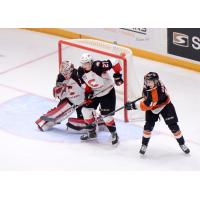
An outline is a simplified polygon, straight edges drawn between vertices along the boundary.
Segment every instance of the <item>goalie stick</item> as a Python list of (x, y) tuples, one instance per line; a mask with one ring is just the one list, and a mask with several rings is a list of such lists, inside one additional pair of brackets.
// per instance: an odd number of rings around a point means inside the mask
[[(56, 122), (60, 117), (64, 118), (63, 117), (68, 115), (69, 113), (73, 113), (76, 109), (81, 107), (86, 104), (85, 103), (85, 102), (80, 103), (82, 104), (77, 105), (73, 105), (65, 111), (63, 112), (58, 116), (54, 118), (47, 116), (44, 115), (40, 117), (41, 119), (48, 122), (52, 122), (56, 123)], [(91, 99), (94, 99), (98, 95), (113, 87), (113, 85), (110, 85), (110, 86), (99, 92), (94, 95)]]

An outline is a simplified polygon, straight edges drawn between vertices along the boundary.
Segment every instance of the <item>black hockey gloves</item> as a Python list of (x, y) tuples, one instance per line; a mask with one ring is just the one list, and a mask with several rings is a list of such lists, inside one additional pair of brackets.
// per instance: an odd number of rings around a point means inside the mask
[(127, 102), (125, 105), (125, 108), (128, 110), (134, 110), (132, 109), (137, 110), (135, 103), (135, 101), (131, 102)]
[(115, 84), (118, 86), (121, 86), (119, 85), (123, 84), (123, 82), (124, 82), (122, 78), (122, 74), (118, 73), (114, 73), (113, 77), (114, 77)]

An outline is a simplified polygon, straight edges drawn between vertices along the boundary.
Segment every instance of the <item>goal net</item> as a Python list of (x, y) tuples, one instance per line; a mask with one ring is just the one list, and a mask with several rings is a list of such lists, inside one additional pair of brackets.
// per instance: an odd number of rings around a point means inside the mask
[[(141, 96), (141, 88), (139, 85), (136, 75), (133, 63), (133, 58), (132, 51), (128, 48), (123, 47), (116, 44), (113, 44), (97, 40), (89, 39), (71, 39), (67, 40), (61, 40), (58, 42), (59, 64), (65, 60), (71, 60), (74, 65), (77, 69), (80, 65), (80, 58), (81, 54), (86, 52), (91, 54), (94, 60), (107, 60), (113, 58), (117, 59), (120, 63), (122, 67), (123, 78), (124, 80), (124, 84), (120, 86), (115, 86), (117, 99), (116, 109), (124, 105), (125, 102), (133, 100)], [(122, 119), (126, 122), (131, 121), (138, 118), (142, 117), (136, 113), (138, 112), (132, 111), (127, 111), (124, 109), (115, 114), (117, 118)], [(109, 71), (111, 77), (113, 75), (113, 71), (111, 70)]]

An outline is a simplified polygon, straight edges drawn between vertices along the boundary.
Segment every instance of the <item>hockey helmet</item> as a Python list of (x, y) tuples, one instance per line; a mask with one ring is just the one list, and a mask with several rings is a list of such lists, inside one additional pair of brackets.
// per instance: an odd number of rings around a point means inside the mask
[(155, 85), (156, 84), (157, 84), (159, 80), (159, 75), (155, 72), (151, 72), (147, 73), (144, 77), (144, 81), (145, 85), (147, 85), (147, 81), (153, 81)]
[(82, 64), (89, 62), (93, 62), (93, 60), (92, 56), (88, 53), (84, 53), (81, 55), (80, 62)]

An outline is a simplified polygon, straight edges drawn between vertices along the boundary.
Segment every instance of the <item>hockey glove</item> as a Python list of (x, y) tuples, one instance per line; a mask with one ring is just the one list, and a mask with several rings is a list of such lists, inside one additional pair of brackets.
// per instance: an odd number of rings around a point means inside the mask
[(127, 102), (125, 105), (126, 110), (134, 110), (132, 109), (137, 110), (136, 106), (134, 101), (132, 102)]
[(53, 95), (55, 98), (59, 98), (61, 100), (64, 98), (63, 95), (66, 90), (66, 86), (62, 85), (58, 85), (60, 86), (55, 86), (53, 89)]
[(122, 76), (123, 75), (119, 73), (115, 73), (113, 76), (114, 78), (115, 84), (118, 86), (122, 85), (124, 81), (123, 82)]
[(86, 92), (85, 94), (85, 98), (84, 102), (87, 106), (88, 105), (92, 103), (92, 98), (94, 94), (94, 92), (92, 91), (90, 92)]

